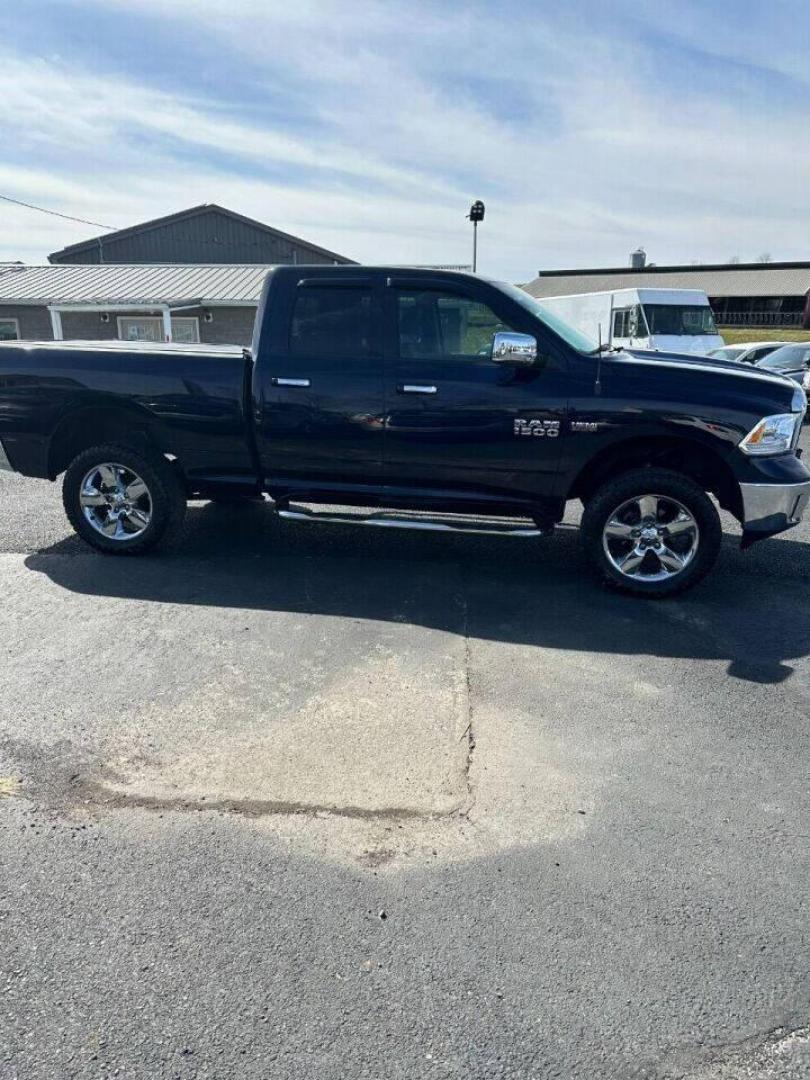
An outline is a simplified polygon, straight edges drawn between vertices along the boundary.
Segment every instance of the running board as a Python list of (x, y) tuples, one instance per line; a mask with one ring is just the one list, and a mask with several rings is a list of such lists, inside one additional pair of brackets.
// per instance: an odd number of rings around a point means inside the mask
[(414, 517), (390, 513), (358, 514), (325, 512), (316, 512), (301, 508), (294, 509), (278, 509), (278, 515), (285, 519), (303, 522), (361, 525), (430, 531), (507, 536), (523, 538), (535, 538), (553, 533), (553, 524), (542, 528), (535, 524), (518, 525), (458, 516), (447, 517), (437, 516)]

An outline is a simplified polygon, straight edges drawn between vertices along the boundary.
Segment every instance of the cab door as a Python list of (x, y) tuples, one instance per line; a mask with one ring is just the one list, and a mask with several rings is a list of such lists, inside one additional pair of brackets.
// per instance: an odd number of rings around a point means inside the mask
[(438, 284), (435, 279), (388, 278), (386, 296), (385, 450), (383, 472), (387, 483), (471, 494), (532, 496), (551, 494), (560, 456), (559, 447), (566, 407), (565, 361), (541, 341), (541, 354), (535, 367), (521, 368), (492, 362), (493, 337), (498, 331), (538, 334), (538, 325), (517, 304), (490, 287), (477, 284)]
[(339, 274), (319, 276), (315, 268), (307, 268), (307, 277), (283, 276), (282, 289), (275, 295), (261, 340), (266, 343), (260, 359), (261, 387), (257, 439), (262, 470), (268, 482), (286, 478), (309, 486), (369, 484), (377, 480), (382, 465), (383, 417), (383, 357), (380, 288), (372, 279)]

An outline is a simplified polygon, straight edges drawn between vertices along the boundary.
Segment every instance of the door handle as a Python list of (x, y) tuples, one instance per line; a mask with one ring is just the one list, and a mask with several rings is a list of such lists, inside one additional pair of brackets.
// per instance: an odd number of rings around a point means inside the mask
[(435, 385), (423, 384), (402, 384), (397, 387), (398, 393), (421, 394), (433, 394), (437, 393), (437, 388)]
[(271, 384), (275, 386), (282, 386), (306, 388), (311, 386), (311, 380), (308, 378), (271, 377)]

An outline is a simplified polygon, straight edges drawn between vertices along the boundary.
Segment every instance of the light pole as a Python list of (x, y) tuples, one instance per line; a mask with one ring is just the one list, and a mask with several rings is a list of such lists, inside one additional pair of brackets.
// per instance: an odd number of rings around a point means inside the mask
[(473, 225), (473, 264), (472, 269), (475, 274), (477, 267), (477, 231), (478, 223), (484, 220), (485, 210), (484, 203), (477, 199), (472, 205), (467, 216)]

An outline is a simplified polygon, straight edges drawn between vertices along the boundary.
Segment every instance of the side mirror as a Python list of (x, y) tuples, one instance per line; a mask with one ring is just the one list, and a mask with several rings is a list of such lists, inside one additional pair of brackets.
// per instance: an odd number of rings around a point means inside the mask
[(536, 362), (538, 353), (537, 340), (531, 335), (508, 332), (499, 332), (494, 335), (491, 356), (493, 362), (507, 364), (515, 366), (531, 366)]

